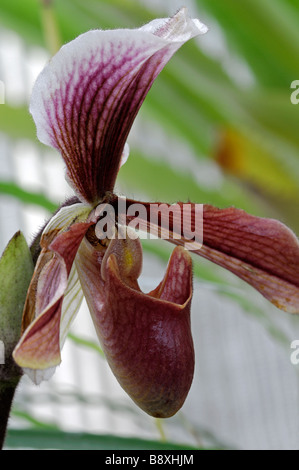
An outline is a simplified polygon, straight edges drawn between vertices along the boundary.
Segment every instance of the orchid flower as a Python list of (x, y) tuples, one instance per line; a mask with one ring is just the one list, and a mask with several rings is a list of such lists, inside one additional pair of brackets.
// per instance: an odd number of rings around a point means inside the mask
[[(62, 47), (40, 74), (33, 89), (30, 109), (36, 124), (38, 137), (41, 142), (59, 150), (66, 165), (66, 178), (77, 195), (65, 203), (46, 225), (40, 237), (40, 248), (23, 313), (22, 337), (14, 351), (14, 359), (36, 383), (49, 378), (61, 361), (61, 350), (84, 295), (98, 336), (111, 368), (122, 387), (143, 410), (156, 417), (171, 417), (184, 403), (193, 379), (194, 353), (190, 323), (190, 310), (192, 295), (192, 264), (190, 254), (184, 247), (195, 228), (196, 204), (188, 203), (191, 217), (190, 232), (176, 238), (181, 222), (173, 212), (169, 222), (169, 242), (176, 244), (164, 278), (155, 290), (146, 294), (141, 291), (138, 282), (142, 266), (142, 251), (139, 239), (126, 232), (125, 236), (103, 237), (101, 233), (102, 208), (108, 206), (117, 207), (120, 198), (113, 192), (118, 171), (128, 156), (127, 137), (137, 113), (155, 79), (174, 53), (187, 41), (208, 30), (198, 19), (190, 19), (184, 7), (172, 18), (154, 20), (141, 28), (106, 31), (89, 31)], [(279, 221), (255, 217), (235, 208), (221, 209), (203, 204), (203, 243), (195, 252), (232, 272), (250, 284), (278, 307), (292, 313), (299, 313), (299, 244), (294, 234)], [(156, 229), (158, 234), (163, 228), (158, 216), (155, 224), (146, 218), (153, 207), (152, 203), (142, 202), (146, 215), (139, 215), (138, 220), (146, 230)], [(132, 219), (129, 214), (121, 224), (117, 214), (115, 229), (119, 235)], [(127, 210), (139, 201), (126, 200)]]

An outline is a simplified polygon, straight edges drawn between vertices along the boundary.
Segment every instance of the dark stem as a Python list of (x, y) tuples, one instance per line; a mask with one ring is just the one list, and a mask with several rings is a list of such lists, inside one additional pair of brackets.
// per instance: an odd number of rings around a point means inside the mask
[(8, 421), (13, 400), (16, 389), (17, 384), (5, 387), (0, 391), (0, 401), (1, 405), (0, 412), (0, 450), (2, 450), (5, 440)]
[[(20, 380), (22, 373), (21, 369), (16, 365), (11, 357), (5, 365), (0, 365), (1, 378), (0, 383), (0, 449), (2, 451), (5, 439), (7, 427), (14, 396), (16, 391), (17, 386)], [(10, 378), (8, 380), (8, 374)]]

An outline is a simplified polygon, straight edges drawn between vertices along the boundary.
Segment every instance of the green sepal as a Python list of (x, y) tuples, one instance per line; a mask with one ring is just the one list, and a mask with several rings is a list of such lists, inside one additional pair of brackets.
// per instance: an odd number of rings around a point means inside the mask
[(0, 381), (9, 380), (10, 371), (12, 363), (11, 357), (13, 350), (20, 338), (23, 307), (25, 303), (28, 288), (33, 274), (34, 268), (31, 253), (23, 234), (18, 231), (12, 238), (8, 244), (0, 260), (0, 342), (1, 348), (5, 353), (4, 361), (0, 359)]

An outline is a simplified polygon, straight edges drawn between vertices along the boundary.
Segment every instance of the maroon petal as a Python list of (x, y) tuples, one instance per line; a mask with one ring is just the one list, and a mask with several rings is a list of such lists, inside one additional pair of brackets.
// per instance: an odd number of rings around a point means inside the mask
[(39, 139), (44, 143), (60, 150), (66, 164), (68, 178), (81, 200), (94, 204), (100, 200), (106, 192), (113, 189), (127, 137), (135, 117), (153, 82), (170, 58), (183, 43), (195, 36), (206, 32), (207, 28), (197, 20), (191, 20), (187, 15), (186, 9), (182, 9), (173, 18), (155, 21), (136, 30), (89, 31), (63, 47), (52, 59), (37, 79), (33, 90), (30, 109), (36, 124)]
[[(180, 247), (176, 248), (171, 258), (165, 278), (155, 291), (148, 295), (142, 293), (137, 285), (133, 287), (132, 278), (125, 279), (124, 259), (119, 259), (119, 254), (124, 250), (117, 250), (107, 258), (105, 272), (106, 282), (101, 276), (101, 266), (104, 256), (85, 240), (80, 247), (76, 260), (76, 264), (83, 290), (100, 340), (110, 366), (120, 384), (135, 402), (148, 414), (158, 417), (168, 417), (177, 412), (184, 402), (192, 382), (194, 366), (194, 357), (193, 344), (190, 329), (190, 308), (192, 293), (192, 272), (191, 259), (187, 251)], [(137, 267), (132, 266), (130, 273), (139, 271), (140, 256), (137, 255)], [(117, 242), (121, 244), (127, 242), (122, 240)]]
[[(257, 217), (235, 208), (219, 209), (209, 205), (203, 205), (203, 230), (202, 247), (194, 252), (227, 269), (250, 284), (275, 305), (279, 308), (291, 313), (299, 313), (299, 245), (297, 237), (288, 227), (276, 220)], [(188, 243), (196, 230), (195, 217), (195, 204), (188, 203), (191, 214), (191, 221), (190, 230), (182, 225), (183, 203), (177, 203), (181, 208), (181, 216), (170, 214), (170, 234), (169, 241), (178, 245), (184, 245)], [(161, 217), (157, 215), (159, 211), (159, 204), (141, 203), (146, 207), (147, 220), (140, 219), (140, 224), (149, 230), (154, 229), (160, 234), (163, 226)], [(127, 205), (136, 204), (136, 201), (127, 201)], [(155, 219), (160, 222), (153, 225), (150, 221)], [(178, 234), (177, 227), (182, 228)], [(133, 220), (131, 216), (128, 221)], [(174, 238), (179, 235), (179, 239)]]

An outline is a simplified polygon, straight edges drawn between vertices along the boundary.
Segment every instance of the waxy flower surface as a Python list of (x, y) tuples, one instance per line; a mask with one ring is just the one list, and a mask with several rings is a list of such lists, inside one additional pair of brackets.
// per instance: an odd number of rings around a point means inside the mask
[[(128, 156), (127, 137), (137, 113), (155, 79), (172, 56), (184, 43), (208, 30), (199, 20), (190, 19), (184, 7), (174, 17), (156, 20), (138, 29), (87, 32), (61, 48), (38, 77), (33, 90), (30, 109), (35, 121), (39, 140), (59, 150), (65, 162), (67, 178), (77, 196), (66, 202), (47, 224), (40, 238), (40, 249), (24, 309), (22, 337), (14, 352), (14, 360), (37, 382), (50, 377), (61, 360), (61, 348), (84, 295), (86, 299), (98, 336), (111, 368), (122, 387), (145, 412), (158, 417), (171, 417), (184, 403), (192, 382), (194, 367), (194, 354), (190, 323), (190, 310), (192, 295), (192, 260), (184, 245), (189, 242), (196, 227), (196, 205), (188, 203), (191, 219), (189, 234), (182, 228), (182, 220), (173, 211), (169, 219), (169, 241), (176, 244), (164, 278), (155, 290), (146, 294), (139, 289), (138, 280), (142, 267), (142, 251), (140, 243), (126, 227), (134, 219), (128, 210), (124, 219), (117, 211), (119, 199), (113, 191), (119, 169)], [(203, 244), (195, 252), (232, 272), (249, 283), (278, 307), (292, 313), (299, 313), (299, 245), (296, 236), (279, 221), (255, 217), (235, 208), (221, 209), (203, 205)], [(115, 238), (101, 236), (99, 226), (105, 204), (116, 209)], [(147, 230), (163, 230), (162, 218), (156, 217), (156, 224), (147, 215), (156, 209), (152, 203), (142, 202), (145, 211), (135, 219)], [(137, 202), (126, 200), (126, 210)]]

